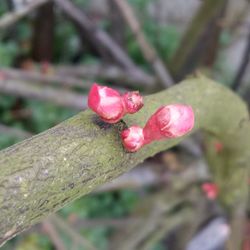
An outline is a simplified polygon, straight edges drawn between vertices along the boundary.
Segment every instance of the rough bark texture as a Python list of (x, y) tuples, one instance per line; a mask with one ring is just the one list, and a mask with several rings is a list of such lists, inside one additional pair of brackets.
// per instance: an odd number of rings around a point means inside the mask
[(223, 152), (218, 155), (212, 147), (208, 150), (210, 158), (216, 159), (213, 165), (214, 176), (220, 187), (222, 202), (229, 208), (246, 200), (247, 192), (247, 169), (250, 159), (250, 130), (248, 110), (242, 100), (228, 89), (201, 76), (200, 76), (196, 78), (191, 78), (169, 89), (145, 98), (145, 108), (133, 116), (126, 116), (122, 122), (114, 125), (109, 125), (101, 122), (95, 114), (88, 110), (79, 114), (51, 129), (15, 145), (0, 152), (0, 244), (4, 242), (28, 227), (40, 221), (49, 214), (54, 212), (70, 202), (93, 190), (100, 185), (111, 180), (130, 169), (147, 158), (180, 142), (184, 138), (161, 141), (148, 145), (136, 153), (126, 153), (122, 146), (119, 134), (122, 129), (133, 124), (143, 125), (152, 113), (161, 105), (173, 103), (185, 103), (191, 105), (194, 109), (196, 117), (196, 122), (194, 130), (203, 129), (209, 134), (212, 139), (216, 137), (224, 144)]

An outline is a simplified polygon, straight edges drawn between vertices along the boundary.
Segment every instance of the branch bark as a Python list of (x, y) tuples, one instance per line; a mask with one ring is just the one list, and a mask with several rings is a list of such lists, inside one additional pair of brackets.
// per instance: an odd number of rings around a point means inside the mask
[[(240, 204), (244, 206), (248, 192), (248, 187), (247, 183), (250, 158), (250, 127), (248, 110), (243, 101), (228, 89), (202, 76), (197, 78), (191, 78), (165, 91), (149, 96), (145, 98), (145, 108), (133, 116), (126, 116), (123, 121), (113, 125), (109, 125), (100, 121), (97, 116), (88, 110), (79, 114), (51, 129), (15, 145), (0, 152), (0, 167), (1, 171), (0, 180), (0, 244), (6, 241), (30, 226), (40, 221), (47, 215), (56, 211), (68, 203), (90, 192), (102, 184), (111, 180), (135, 166), (147, 158), (161, 151), (169, 148), (179, 143), (183, 138), (160, 141), (147, 146), (136, 153), (128, 153), (123, 149), (119, 134), (121, 130), (128, 126), (136, 124), (143, 126), (151, 114), (161, 105), (173, 103), (185, 103), (191, 105), (195, 109), (196, 123), (194, 130), (201, 129), (207, 131), (207, 150), (210, 161), (214, 159), (212, 168), (215, 180), (220, 187), (220, 199), (229, 210)], [(223, 153), (218, 155), (214, 149), (214, 138), (219, 138), (224, 146)]]

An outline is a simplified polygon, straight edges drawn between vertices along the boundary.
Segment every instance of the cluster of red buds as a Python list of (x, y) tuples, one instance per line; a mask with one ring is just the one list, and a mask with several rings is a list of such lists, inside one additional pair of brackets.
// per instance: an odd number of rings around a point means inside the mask
[[(176, 138), (184, 135), (191, 131), (194, 125), (194, 113), (192, 107), (190, 106), (178, 104), (169, 105), (160, 107), (148, 120), (144, 128), (137, 126), (133, 126), (121, 132), (121, 136), (123, 144), (126, 150), (130, 152), (135, 152), (145, 145), (157, 140)], [(143, 99), (138, 91), (128, 92), (122, 95), (117, 91), (111, 88), (94, 84), (91, 89), (89, 94), (88, 105), (94, 112), (98, 114), (103, 121), (110, 123), (115, 123), (122, 119), (127, 113), (132, 114), (140, 110), (143, 105)]]
[(95, 83), (94, 83), (89, 93), (88, 100), (88, 104), (89, 108), (99, 115), (102, 120), (108, 123), (116, 123), (122, 119), (124, 115), (128, 114), (132, 114), (138, 112), (143, 106), (143, 99), (139, 92), (137, 91), (128, 92), (122, 95), (117, 91), (111, 88), (105, 86), (101, 86)]
[(192, 129), (194, 125), (194, 114), (192, 109), (190, 106), (178, 104), (174, 104), (160, 107), (149, 119), (146, 124), (144, 128), (133, 126), (125, 130), (121, 134), (123, 144), (126, 149), (131, 152), (135, 152), (143, 146), (157, 140), (176, 138), (184, 135)]

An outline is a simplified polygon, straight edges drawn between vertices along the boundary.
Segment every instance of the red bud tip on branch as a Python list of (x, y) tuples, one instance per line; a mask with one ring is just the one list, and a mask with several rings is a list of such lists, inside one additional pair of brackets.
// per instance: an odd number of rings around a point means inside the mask
[(132, 126), (132, 127), (123, 131), (121, 135), (123, 142), (124, 147), (130, 152), (135, 152), (144, 145), (152, 142), (156, 140), (176, 138), (184, 135), (191, 131), (194, 125), (194, 113), (192, 107), (186, 105), (178, 104), (174, 104), (161, 107), (151, 116), (143, 129), (136, 126)]
[(138, 111), (142, 108), (143, 104), (143, 100), (138, 91), (128, 92), (122, 95), (117, 91), (111, 88), (105, 86), (101, 86), (95, 83), (90, 90), (88, 97), (88, 105), (90, 109), (91, 109), (100, 116), (102, 120), (108, 123), (115, 123), (122, 119), (124, 115), (128, 113), (132, 114)]

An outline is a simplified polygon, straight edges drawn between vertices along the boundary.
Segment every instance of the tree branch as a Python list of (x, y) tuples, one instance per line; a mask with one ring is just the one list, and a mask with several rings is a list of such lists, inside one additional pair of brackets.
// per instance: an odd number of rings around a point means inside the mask
[(0, 124), (0, 134), (7, 134), (18, 138), (19, 139), (24, 139), (28, 138), (32, 136), (32, 133), (19, 129), (10, 127), (3, 124)]
[(143, 54), (146, 59), (152, 66), (152, 67), (160, 81), (163, 87), (169, 87), (173, 84), (173, 80), (170, 74), (166, 68), (164, 64), (154, 48), (148, 43), (145, 37), (138, 21), (134, 13), (132, 8), (126, 0), (113, 0), (117, 5), (120, 10), (126, 21), (130, 27), (138, 43)]
[(87, 107), (87, 97), (76, 93), (71, 91), (62, 90), (47, 86), (46, 87), (38, 84), (32, 84), (19, 81), (16, 80), (0, 79), (0, 89), (1, 93), (22, 97), (41, 100), (45, 101), (49, 101), (56, 104), (60, 106), (67, 107), (79, 110), (83, 109)]
[(135, 65), (131, 59), (123, 49), (104, 31), (95, 26), (88, 18), (83, 11), (76, 6), (69, 0), (53, 0), (65, 13), (68, 17), (76, 22), (87, 35), (89, 40), (90, 38), (93, 43), (97, 43), (97, 44), (105, 49), (119, 65), (130, 72), (134, 72), (135, 75), (141, 76), (146, 74), (142, 70)]
[(4, 76), (8, 78), (13, 79), (25, 81), (30, 81), (48, 84), (56, 84), (60, 86), (69, 87), (77, 87), (83, 89), (87, 89), (91, 87), (92, 83), (90, 80), (82, 80), (78, 78), (70, 76), (67, 74), (59, 75), (55, 72), (57, 74), (44, 74), (37, 72), (33, 71), (29, 71), (13, 69), (4, 68), (2, 69), (1, 69), (0, 73), (3, 72)]
[(43, 229), (46, 233), (53, 243), (54, 246), (56, 250), (66, 250), (66, 247), (65, 247), (63, 242), (61, 238), (53, 224), (54, 223), (51, 223), (49, 219), (46, 219), (46, 220), (42, 222), (42, 225)]
[(218, 43), (218, 34), (221, 30), (220, 23), (228, 0), (207, 0), (202, 2), (201, 7), (199, 8), (187, 30), (184, 35), (180, 44), (169, 64), (171, 72), (174, 77), (174, 79), (178, 81), (182, 79), (187, 75), (192, 73), (198, 66), (205, 63), (206, 65), (210, 60), (210, 63), (214, 61), (216, 49), (212, 49), (213, 53), (208, 54), (208, 50), (209, 52), (213, 46), (213, 42)]
[(11, 25), (13, 24), (21, 18), (26, 15), (32, 11), (36, 8), (49, 1), (47, 0), (34, 0), (30, 3), (26, 5), (28, 6), (23, 7), (23, 8), (16, 11), (11, 12), (4, 15), (0, 20), (0, 29), (6, 28)]
[(246, 48), (245, 48), (241, 63), (240, 64), (239, 68), (234, 79), (233, 78), (232, 89), (236, 91), (237, 91), (241, 85), (243, 78), (249, 63), (250, 57), (250, 29), (249, 31), (249, 35), (248, 33)]
[[(132, 168), (145, 159), (161, 151), (169, 148), (179, 143), (183, 138), (160, 141), (147, 146), (136, 153), (128, 153), (123, 149), (119, 134), (121, 130), (128, 126), (136, 124), (143, 126), (151, 114), (161, 105), (173, 103), (183, 103), (191, 105), (195, 109), (196, 123), (194, 130), (203, 129), (208, 133), (206, 150), (210, 160), (215, 180), (220, 188), (220, 198), (224, 205), (229, 208), (245, 203), (248, 192), (248, 187), (247, 183), (250, 158), (250, 127), (248, 110), (243, 101), (227, 88), (204, 77), (200, 76), (196, 78), (191, 78), (165, 91), (149, 96), (145, 98), (145, 108), (133, 116), (126, 116), (123, 121), (113, 125), (104, 123), (92, 112), (88, 110), (77, 115), (53, 128), (4, 150), (0, 152), (0, 167), (1, 171), (0, 180), (0, 244), (11, 238), (28, 227), (40, 221), (47, 215), (56, 211), (70, 202), (92, 191), (102, 184), (111, 180)], [(224, 147), (223, 153), (218, 155), (214, 149), (214, 138), (219, 138)]]
[(59, 216), (55, 215), (52, 215), (50, 218), (53, 223), (58, 226), (58, 228), (62, 229), (65, 233), (71, 237), (76, 244), (78, 246), (79, 246), (84, 249), (89, 250), (97, 250), (92, 244), (79, 233), (65, 221)]
[(146, 88), (154, 86), (157, 84), (157, 79), (147, 74), (141, 75), (136, 74), (132, 71), (126, 72), (128, 71), (123, 70), (116, 66), (112, 65), (107, 65), (102, 64), (98, 65), (89, 65), (67, 66), (59, 66), (55, 69), (58, 74), (63, 76), (68, 75), (73, 75), (79, 77), (90, 79), (89, 78), (93, 79), (100, 78), (107, 81), (113, 81), (117, 84), (122, 84), (122, 86), (127, 86), (136, 88), (137, 87), (141, 87)]

